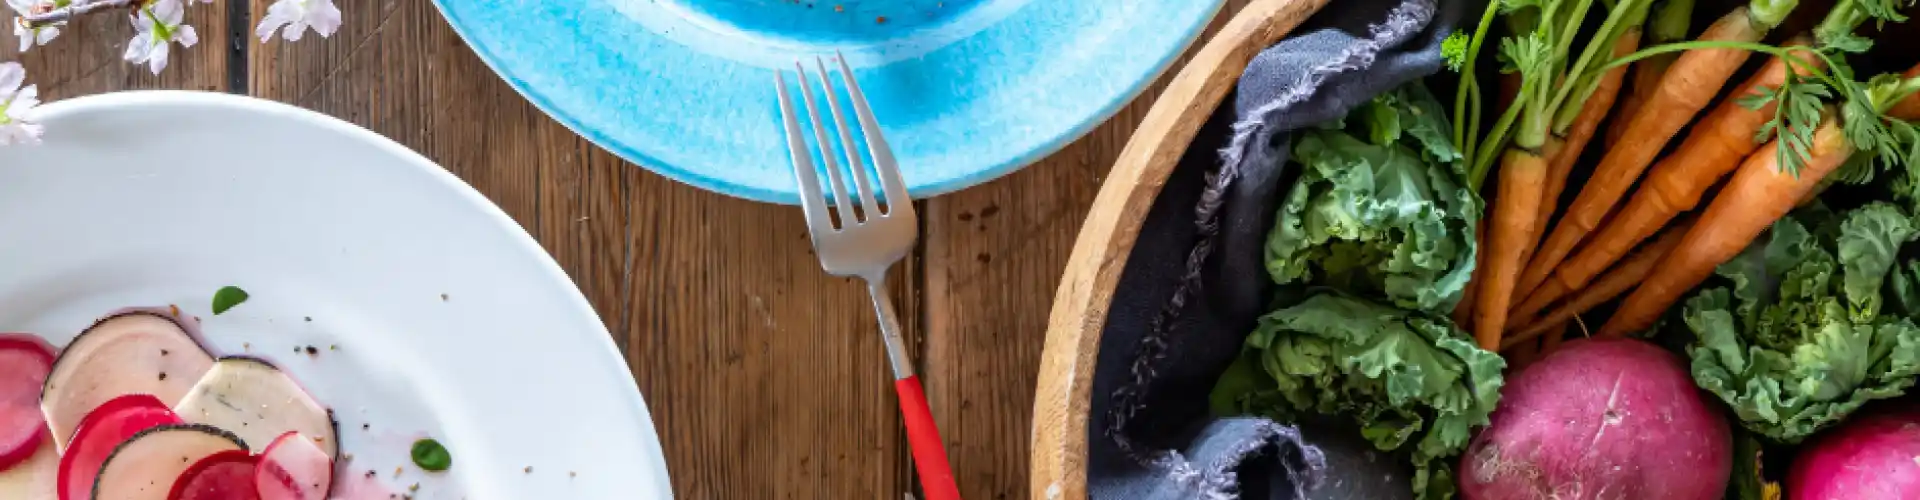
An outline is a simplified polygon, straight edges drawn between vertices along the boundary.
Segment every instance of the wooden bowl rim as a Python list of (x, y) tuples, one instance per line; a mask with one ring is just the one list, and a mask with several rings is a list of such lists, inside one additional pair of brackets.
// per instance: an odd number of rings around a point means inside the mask
[(1171, 80), (1119, 156), (1096, 197), (1074, 245), (1051, 309), (1035, 396), (1031, 445), (1030, 496), (1037, 499), (1086, 498), (1087, 428), (1093, 370), (1112, 295), (1135, 242), (1146, 212), (1203, 123), (1213, 114), (1255, 55), (1275, 43), (1325, 5), (1328, 0), (1254, 0), (1235, 15)]

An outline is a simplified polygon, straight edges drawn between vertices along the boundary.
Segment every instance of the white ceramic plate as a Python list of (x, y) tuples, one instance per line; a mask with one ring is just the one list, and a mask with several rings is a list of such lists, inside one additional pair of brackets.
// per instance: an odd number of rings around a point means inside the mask
[[(45, 145), (0, 148), (0, 331), (34, 331), (61, 346), (95, 318), (122, 306), (174, 305), (203, 319), (204, 332), (218, 351), (265, 356), (292, 372), (339, 416), (343, 449), (354, 457), (344, 482), (364, 479), (367, 470), (399, 493), (418, 482), (420, 499), (650, 499), (671, 497), (663, 456), (645, 404), (603, 324), (562, 270), (512, 219), (467, 185), (421, 156), (364, 129), (310, 111), (248, 98), (209, 93), (133, 92), (58, 101), (39, 109), (47, 130)], [(411, 441), (424, 434), (440, 439), (454, 454), (450, 473), (423, 474), (406, 458)], [(220, 316), (211, 315), (211, 295), (222, 285), (240, 285), (252, 299)], [(296, 354), (295, 348), (312, 345), (318, 355)]]

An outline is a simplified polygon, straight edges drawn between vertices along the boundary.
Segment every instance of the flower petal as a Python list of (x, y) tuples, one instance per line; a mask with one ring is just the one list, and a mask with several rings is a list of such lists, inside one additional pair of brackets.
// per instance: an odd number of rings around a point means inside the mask
[(24, 82), (26, 74), (24, 66), (16, 62), (5, 62), (0, 64), (0, 96), (11, 96)]
[(135, 35), (133, 39), (129, 41), (127, 49), (123, 55), (123, 59), (136, 64), (146, 62), (149, 58), (152, 51), (152, 36), (147, 33), (143, 32)]
[(14, 22), (14, 33), (20, 43), (18, 52), (24, 53), (29, 51), (35, 42), (36, 36), (23, 23)]
[(297, 42), (302, 38), (308, 26), (304, 20), (296, 19), (288, 24), (282, 32), (282, 38), (287, 41), (292, 42)]
[(178, 42), (184, 47), (191, 47), (198, 43), (197, 31), (191, 26), (182, 24), (178, 26), (174, 29), (174, 41)]
[(162, 43), (153, 46), (148, 58), (147, 63), (152, 73), (158, 75), (165, 69), (169, 61), (169, 45)]
[(306, 17), (309, 24), (323, 37), (330, 37), (342, 23), (342, 13), (334, 4), (332, 0), (309, 0), (313, 2), (309, 7), (309, 13)]
[(272, 37), (275, 31), (281, 27), (287, 25), (292, 20), (280, 16), (270, 9), (269, 13), (264, 17), (256, 29), (256, 36), (260, 39), (262, 43), (268, 42)]
[(158, 0), (152, 4), (150, 8), (158, 20), (170, 26), (179, 24), (184, 20), (185, 6), (180, 0)]
[(6, 106), (6, 114), (8, 118), (16, 120), (24, 120), (29, 119), (32, 111), (40, 102), (37, 98), (37, 86), (29, 85), (19, 91)]

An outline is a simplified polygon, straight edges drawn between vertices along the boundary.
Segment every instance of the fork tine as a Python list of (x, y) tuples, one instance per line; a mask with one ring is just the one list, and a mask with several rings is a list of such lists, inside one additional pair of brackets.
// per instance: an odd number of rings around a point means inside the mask
[(908, 195), (893, 153), (881, 130), (865, 96), (846, 61), (844, 55), (836, 53), (840, 69), (874, 163), (874, 169), (879, 177), (888, 205), (887, 215), (891, 216), (898, 207), (911, 217), (912, 211), (912, 203)]
[[(821, 77), (821, 81), (832, 116), (838, 129), (845, 152), (845, 159), (849, 169), (852, 173), (858, 190), (858, 195), (862, 202), (862, 212), (867, 220), (879, 215), (879, 207), (867, 173), (867, 169), (862, 159), (862, 155), (842, 114), (838, 99), (831, 85), (832, 79), (821, 58), (816, 57), (816, 65)], [(851, 74), (842, 72), (842, 81), (850, 81)]]
[(827, 216), (825, 202), (813, 162), (793, 105), (784, 76), (784, 71), (776, 70), (777, 93), (796, 181), (800, 189), (801, 206), (811, 230), (816, 231), (831, 227), (831, 220)]
[(801, 95), (806, 106), (821, 152), (821, 158), (829, 175), (841, 229), (855, 224), (853, 204), (846, 191), (843, 172), (834, 158), (832, 140), (824, 127), (821, 113), (816, 105), (809, 86), (810, 79), (803, 65), (796, 61), (795, 66), (799, 74)]

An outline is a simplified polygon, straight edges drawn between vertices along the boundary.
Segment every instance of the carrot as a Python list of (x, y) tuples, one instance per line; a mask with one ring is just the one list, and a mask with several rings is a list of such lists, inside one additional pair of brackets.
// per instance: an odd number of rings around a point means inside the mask
[[(1709, 114), (1693, 127), (1677, 149), (1652, 167), (1640, 189), (1636, 190), (1627, 204), (1602, 225), (1600, 231), (1552, 273), (1552, 277), (1530, 294), (1512, 314), (1524, 317), (1530, 316), (1568, 291), (1582, 289), (1589, 281), (1611, 266), (1635, 246), (1658, 231), (1679, 213), (1694, 208), (1703, 194), (1761, 145), (1752, 138), (1774, 115), (1776, 104), (1771, 102), (1759, 109), (1750, 109), (1738, 102), (1743, 95), (1761, 94), (1784, 83), (1788, 69), (1786, 60), (1774, 58), (1740, 86), (1742, 93), (1724, 98)], [(1803, 76), (1818, 67), (1819, 62), (1812, 62), (1813, 66), (1795, 64), (1794, 69)], [(1787, 43), (1791, 46), (1806, 46), (1810, 41), (1805, 37), (1798, 37)]]
[[(1692, 221), (1685, 221), (1674, 226), (1615, 268), (1605, 277), (1545, 315), (1520, 329), (1509, 341), (1522, 342), (1539, 335), (1553, 331), (1556, 325), (1563, 325), (1575, 316), (1586, 312), (1626, 292), (1645, 279), (1659, 261), (1676, 247), (1692, 225)], [(1543, 291), (1559, 286), (1559, 282), (1551, 281), (1543, 286)], [(1538, 311), (1543, 305), (1532, 307)]]
[[(1683, 52), (1663, 77), (1660, 85), (1629, 123), (1629, 131), (1619, 144), (1612, 145), (1579, 195), (1539, 249), (1516, 286), (1517, 293), (1529, 294), (1600, 222), (1634, 183), (1669, 140), (1708, 104), (1751, 53), (1742, 49), (1701, 49)], [(1701, 40), (1757, 42), (1771, 24), (1761, 24), (1750, 18), (1747, 7), (1740, 7), (1718, 20), (1702, 34)]]
[(1855, 150), (1845, 139), (1838, 121), (1830, 111), (1814, 133), (1804, 166), (1797, 173), (1781, 171), (1779, 148), (1783, 147), (1778, 138), (1747, 158), (1674, 250), (1662, 259), (1600, 330), (1602, 337), (1617, 337), (1648, 328), (1685, 293), (1709, 277), (1716, 267), (1738, 254), (1773, 223), (1787, 214), (1804, 195), (1845, 162)]
[[(1550, 138), (1545, 152), (1551, 160), (1545, 189), (1536, 222), (1536, 230), (1520, 262), (1528, 262), (1546, 227), (1557, 208), (1569, 174), (1598, 127), (1612, 109), (1621, 88), (1627, 66), (1621, 66), (1605, 72), (1566, 130)], [(1613, 57), (1618, 58), (1632, 53), (1638, 49), (1641, 30), (1637, 27), (1631, 27), (1615, 42)]]
[[(1618, 144), (1620, 139), (1628, 129), (1627, 124), (1643, 102), (1658, 86), (1661, 78), (1679, 54), (1675, 53), (1666, 53), (1650, 57), (1633, 65), (1631, 92), (1627, 93), (1607, 131), (1606, 142), (1610, 145)], [(1667, 0), (1657, 9), (1649, 22), (1648, 37), (1649, 45), (1656, 45), (1685, 40), (1692, 15), (1694, 0)]]
[(1561, 166), (1559, 159), (1565, 155), (1567, 143), (1564, 138), (1549, 134), (1540, 150), (1539, 155), (1545, 160), (1546, 168), (1542, 187), (1540, 185), (1541, 197), (1534, 222), (1529, 234), (1525, 236), (1525, 245), (1516, 261), (1523, 264), (1529, 261), (1540, 237), (1544, 232), (1556, 202), (1552, 199), (1547, 197), (1547, 193), (1552, 190), (1553, 180), (1556, 176), (1561, 179), (1559, 183), (1564, 188), (1564, 172), (1558, 171)]
[(1476, 340), (1482, 348), (1492, 350), (1499, 345), (1520, 265), (1520, 257), (1532, 235), (1548, 168), (1546, 160), (1538, 150), (1517, 146), (1507, 149), (1501, 162), (1498, 190), (1499, 203), (1495, 207), (1487, 245), (1480, 249), (1488, 252), (1485, 271), (1481, 277), (1473, 323)]
[[(1899, 119), (1911, 121), (1920, 119), (1920, 94), (1913, 94), (1899, 101), (1889, 110), (1889, 116)], [(1906, 72), (1903, 77), (1909, 79), (1920, 77), (1920, 63)]]

